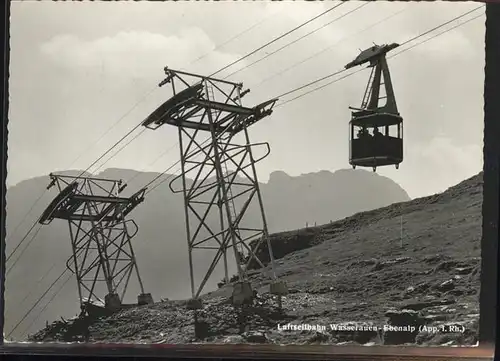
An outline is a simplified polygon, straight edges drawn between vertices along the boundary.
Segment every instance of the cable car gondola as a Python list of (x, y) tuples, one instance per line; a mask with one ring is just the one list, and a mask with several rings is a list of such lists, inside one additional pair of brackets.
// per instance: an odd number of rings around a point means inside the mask
[[(372, 69), (364, 95), (361, 107), (357, 108), (350, 107), (353, 113), (349, 123), (350, 133), (350, 155), (349, 162), (353, 168), (360, 167), (372, 167), (374, 172), (379, 166), (395, 165), (397, 170), (403, 159), (403, 119), (398, 112), (391, 80), (386, 58), (386, 53), (400, 45), (394, 43), (389, 45), (375, 45), (361, 52), (356, 59), (345, 66), (346, 69), (369, 62)], [(387, 101), (382, 107), (379, 103), (382, 99)], [(381, 90), (385, 90), (385, 94), (381, 94)]]

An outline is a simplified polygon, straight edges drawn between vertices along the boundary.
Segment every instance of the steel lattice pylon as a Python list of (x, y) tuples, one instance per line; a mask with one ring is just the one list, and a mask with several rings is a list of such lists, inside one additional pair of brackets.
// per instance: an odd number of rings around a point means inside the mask
[[(271, 114), (276, 98), (252, 108), (242, 107), (241, 98), (247, 91), (241, 92), (242, 84), (165, 68), (166, 78), (159, 86), (171, 83), (173, 96), (152, 113), (143, 123), (145, 127), (156, 129), (162, 125), (169, 124), (178, 127), (181, 168), (181, 174), (170, 182), (170, 188), (175, 193), (182, 193), (184, 200), (192, 296), (194, 300), (198, 299), (206, 283), (221, 259), (224, 263), (225, 279), (228, 283), (228, 252), (232, 253), (237, 266), (240, 290), (233, 294), (233, 299), (243, 297), (240, 301), (244, 303), (253, 296), (247, 277), (247, 267), (252, 261), (264, 266), (254, 252), (265, 242), (269, 251), (269, 258), (274, 288), (284, 283), (276, 282), (275, 267), (263, 203), (256, 172), (255, 164), (269, 154), (270, 149), (267, 143), (250, 144), (247, 127)], [(198, 286), (194, 274), (193, 254), (194, 249), (213, 249), (216, 254)], [(259, 147), (264, 150), (264, 154), (255, 160), (253, 152)], [(181, 183), (179, 187), (174, 186), (176, 182)]]
[(138, 300), (139, 304), (153, 303), (151, 295), (145, 293), (137, 265), (131, 241), (138, 231), (138, 225), (132, 220), (126, 220), (126, 216), (140, 203), (144, 200), (145, 189), (141, 190), (129, 198), (124, 198), (117, 196), (124, 187), (122, 181), (85, 177), (78, 177), (50, 174), (51, 182), (47, 189), (57, 185), (59, 193), (43, 213), (39, 220), (40, 224), (49, 224), (54, 218), (63, 219), (68, 221), (73, 256), (68, 259), (66, 266), (76, 276), (81, 309), (91, 312), (88, 308), (103, 301), (98, 295), (104, 293), (104, 305), (106, 309), (116, 310), (121, 308), (133, 273), (135, 272), (141, 291)]

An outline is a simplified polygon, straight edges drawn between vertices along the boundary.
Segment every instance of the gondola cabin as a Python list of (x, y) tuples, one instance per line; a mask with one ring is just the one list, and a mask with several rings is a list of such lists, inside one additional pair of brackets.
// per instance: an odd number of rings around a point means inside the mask
[(353, 168), (360, 167), (370, 167), (375, 171), (377, 167), (383, 166), (394, 165), (397, 169), (403, 160), (403, 123), (401, 117), (388, 114), (375, 113), (363, 116), (354, 115), (350, 123), (350, 163)]
[[(364, 51), (352, 62), (347, 65), (345, 69), (369, 62), (372, 69), (361, 107), (357, 108), (349, 107), (352, 111), (349, 126), (350, 131), (349, 152), (349, 162), (353, 168), (360, 167), (369, 167), (376, 171), (377, 167), (393, 165), (398, 169), (400, 164), (403, 160), (403, 119), (398, 112), (386, 59), (385, 54), (399, 45), (394, 44), (380, 46), (376, 45)], [(385, 105), (380, 105), (382, 99), (385, 99)]]

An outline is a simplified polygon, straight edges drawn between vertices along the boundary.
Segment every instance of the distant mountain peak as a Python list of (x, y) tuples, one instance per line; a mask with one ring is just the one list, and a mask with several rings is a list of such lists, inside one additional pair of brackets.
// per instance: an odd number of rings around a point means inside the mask
[(289, 175), (284, 171), (282, 170), (277, 170), (272, 172), (271, 171), (269, 178), (269, 183), (274, 182), (279, 182), (284, 180), (287, 181), (291, 179), (293, 177)]

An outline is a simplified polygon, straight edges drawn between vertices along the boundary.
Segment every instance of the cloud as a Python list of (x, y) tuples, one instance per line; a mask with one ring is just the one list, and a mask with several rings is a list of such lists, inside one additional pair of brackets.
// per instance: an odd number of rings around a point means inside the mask
[(166, 35), (145, 31), (127, 31), (119, 32), (112, 36), (107, 36), (92, 40), (84, 40), (72, 34), (57, 35), (47, 42), (40, 44), (40, 52), (58, 66), (77, 71), (87, 71), (93, 68), (106, 73), (106, 76), (125, 77), (143, 77), (154, 73), (157, 77), (158, 71), (167, 65), (173, 68), (183, 68), (197, 58), (209, 53), (204, 62), (210, 69), (222, 66), (236, 59), (238, 55), (225, 53), (217, 51), (213, 52), (215, 45), (204, 31), (199, 28), (185, 28), (177, 35)]
[(481, 145), (475, 144), (464, 145), (454, 143), (449, 137), (437, 137), (408, 150), (414, 154), (409, 154), (411, 158), (415, 157), (420, 158), (419, 161), (428, 164), (428, 171), (435, 175), (431, 178), (435, 181), (445, 179), (449, 182), (443, 182), (446, 184), (454, 184), (479, 172), (482, 167), (483, 150)]
[(432, 139), (420, 149), (420, 155), (436, 161), (441, 165), (447, 164), (450, 167), (458, 167), (463, 168), (463, 166), (472, 163), (477, 163), (477, 159), (481, 157), (482, 153), (482, 148), (478, 145), (465, 145), (461, 146), (454, 144), (450, 138), (440, 136), (442, 137), (436, 137)]

